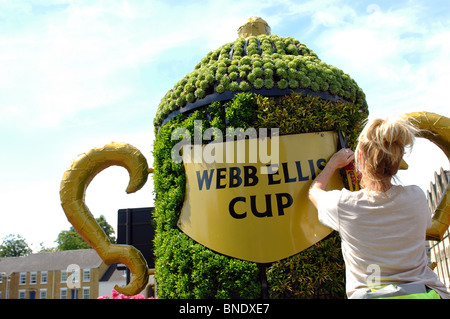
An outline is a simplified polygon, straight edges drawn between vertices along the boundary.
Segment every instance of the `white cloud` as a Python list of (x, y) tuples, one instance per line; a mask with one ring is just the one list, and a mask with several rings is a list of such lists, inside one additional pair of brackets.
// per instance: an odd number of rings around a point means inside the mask
[(318, 18), (334, 13), (337, 17), (344, 16), (345, 24), (340, 18), (335, 22), (329, 19), (322, 24), (330, 28), (321, 33), (317, 41), (319, 57), (326, 62), (337, 66), (352, 76), (365, 91), (371, 112), (380, 116), (385, 113), (430, 110), (438, 112), (448, 113), (448, 105), (442, 97), (442, 92), (445, 92), (445, 83), (449, 83), (450, 66), (448, 60), (450, 53), (449, 43), (445, 39), (449, 38), (448, 23), (434, 25), (428, 20), (423, 19), (420, 6), (411, 6), (394, 10), (372, 10), (367, 14), (357, 14), (353, 9), (353, 15), (350, 9), (344, 6), (340, 11), (335, 11), (331, 8), (315, 15), (319, 17), (313, 21), (322, 21)]
[(108, 77), (117, 71), (118, 65), (111, 61), (111, 54), (114, 50), (108, 38), (104, 39), (86, 33), (78, 34), (64, 21), (54, 24), (44, 19), (36, 22), (34, 27), (18, 33), (4, 36), (1, 41), (4, 49), (0, 55), (0, 69), (3, 74), (8, 74), (8, 77), (2, 77), (0, 84), (1, 95), (0, 99), (1, 107), (9, 108), (13, 107), (21, 109), (28, 125), (35, 122), (42, 127), (58, 123), (60, 119), (70, 115), (74, 112), (109, 103), (123, 97), (126, 92), (117, 87), (108, 87)]
[[(0, 55), (0, 72), (9, 76), (0, 78), (0, 107), (8, 110), (19, 109), (28, 125), (44, 127), (54, 125), (80, 111), (122, 102), (134, 94), (132, 79), (127, 79), (128, 71), (144, 63), (149, 63), (159, 54), (175, 44), (165, 40), (162, 36), (152, 36), (147, 27), (153, 28), (151, 23), (144, 24), (140, 21), (129, 23), (122, 20), (124, 13), (119, 7), (115, 12), (106, 3), (101, 6), (97, 5), (86, 6), (74, 5), (56, 14), (40, 16), (32, 16), (33, 21), (28, 27), (3, 35), (0, 40), (3, 49)], [(0, 119), (4, 123), (15, 118), (11, 112), (6, 112), (10, 117)]]
[[(244, 21), (245, 11), (239, 12), (239, 8), (245, 8), (249, 5), (226, 6), (224, 2), (195, 3), (189, 6), (189, 15), (184, 7), (153, 1), (146, 2), (116, 1), (99, 2), (85, 1), (69, 1), (65, 7), (53, 11), (42, 5), (38, 9), (44, 14), (37, 14), (32, 4), (17, 6), (13, 2), (1, 3), (0, 10), (9, 9), (19, 23), (10, 18), (8, 33), (0, 31), (0, 73), (9, 75), (0, 79), (0, 105), (2, 116), (0, 123), (11, 125), (11, 121), (18, 125), (36, 127), (56, 126), (79, 112), (105, 106), (124, 104), (138, 94), (137, 89), (142, 89), (143, 85), (135, 87), (139, 78), (158, 77), (158, 74), (139, 75), (139, 67), (156, 64), (158, 60), (167, 61), (173, 56), (180, 58), (184, 54), (188, 60), (190, 50), (204, 48), (205, 52), (235, 39), (237, 27)], [(160, 99), (166, 92), (153, 92)], [(195, 41), (196, 48), (188, 46), (190, 41)], [(193, 70), (194, 64), (188, 67), (186, 73)], [(148, 92), (151, 96), (152, 88), (148, 87)], [(14, 108), (21, 112), (11, 112)], [(223, 14), (218, 13), (225, 8)]]

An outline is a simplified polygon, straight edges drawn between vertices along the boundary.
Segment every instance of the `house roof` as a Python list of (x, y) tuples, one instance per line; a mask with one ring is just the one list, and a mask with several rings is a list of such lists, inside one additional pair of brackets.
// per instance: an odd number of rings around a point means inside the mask
[(52, 252), (43, 252), (20, 257), (8, 257), (0, 259), (0, 273), (6, 273), (7, 276), (15, 272), (22, 272), (48, 270), (61, 270), (66, 269), (69, 265), (74, 264), (78, 265), (81, 269), (86, 268), (96, 268), (101, 265), (102, 261), (96, 251), (92, 249), (81, 249), (79, 250), (75, 250)]
[(118, 270), (117, 268), (117, 264), (113, 264), (108, 267), (99, 280), (101, 282), (113, 282), (126, 281), (126, 276), (123, 270)]

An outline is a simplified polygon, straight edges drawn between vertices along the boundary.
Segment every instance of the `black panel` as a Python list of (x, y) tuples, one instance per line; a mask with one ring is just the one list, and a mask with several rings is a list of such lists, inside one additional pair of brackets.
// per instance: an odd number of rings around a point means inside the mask
[(153, 240), (154, 238), (154, 228), (152, 222), (152, 216), (154, 207), (149, 207), (145, 208), (138, 208), (120, 209), (118, 212), (118, 226), (117, 230), (118, 234), (117, 243), (120, 244), (132, 245), (140, 251), (146, 260), (149, 268), (154, 268)]

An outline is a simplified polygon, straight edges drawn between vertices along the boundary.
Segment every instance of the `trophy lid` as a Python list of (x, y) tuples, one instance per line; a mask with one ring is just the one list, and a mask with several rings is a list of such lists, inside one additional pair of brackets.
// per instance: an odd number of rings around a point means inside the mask
[(306, 95), (318, 96), (323, 99), (334, 101), (343, 100), (358, 105), (360, 110), (365, 113), (368, 109), (364, 92), (350, 76), (339, 69), (320, 60), (316, 53), (298, 40), (290, 37), (281, 37), (271, 33), (270, 27), (264, 19), (257, 17), (251, 17), (238, 30), (238, 38), (233, 42), (225, 44), (215, 50), (210, 52), (197, 64), (192, 72), (186, 75), (171, 88), (162, 99), (158, 107), (154, 121), (156, 131), (169, 120), (183, 113), (187, 114), (200, 107), (207, 107), (213, 102), (230, 100), (237, 94), (241, 92), (251, 92), (265, 96), (282, 96), (297, 92)]

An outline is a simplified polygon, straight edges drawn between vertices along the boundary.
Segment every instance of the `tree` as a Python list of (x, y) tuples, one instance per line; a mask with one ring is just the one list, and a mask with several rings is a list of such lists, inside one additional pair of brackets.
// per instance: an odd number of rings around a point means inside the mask
[(56, 241), (58, 245), (56, 250), (62, 251), (66, 250), (89, 249), (90, 247), (82, 238), (76, 231), (73, 227), (69, 227), (71, 228), (68, 230), (64, 230), (59, 233)]
[(114, 230), (112, 226), (108, 223), (103, 215), (102, 216), (101, 214), (99, 218), (96, 218), (96, 220), (99, 225), (103, 230), (107, 236), (113, 244), (116, 243), (116, 239), (114, 235)]
[[(56, 250), (62, 251), (66, 250), (89, 249), (90, 247), (88, 243), (87, 244), (72, 226), (69, 230), (64, 230), (59, 233), (56, 241), (58, 245)], [(114, 230), (110, 224), (108, 224), (104, 216), (102, 215), (98, 218), (96, 218), (97, 223), (98, 223), (110, 240), (114, 244), (116, 240), (114, 234)]]
[(39, 253), (44, 252), (52, 252), (56, 251), (56, 248), (54, 247), (45, 247), (43, 242), (40, 242), (39, 245), (40, 246), (38, 251)]
[(0, 257), (14, 257), (25, 256), (31, 253), (32, 251), (28, 245), (25, 240), (21, 235), (17, 235), (9, 234), (3, 238), (3, 242), (0, 246)]

